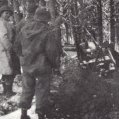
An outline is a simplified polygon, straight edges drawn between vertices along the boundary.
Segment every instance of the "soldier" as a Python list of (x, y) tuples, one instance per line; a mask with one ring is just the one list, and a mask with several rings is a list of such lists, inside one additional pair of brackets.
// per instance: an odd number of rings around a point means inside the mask
[(0, 67), (1, 65), (0, 70), (0, 74), (2, 74), (2, 79), (3, 89), (3, 93), (7, 95), (7, 96), (11, 96), (11, 95), (15, 94), (12, 90), (13, 81), (15, 76), (13, 69), (14, 70), (12, 59), (12, 58), (11, 54), (13, 46), (14, 36), (15, 35), (13, 31), (13, 27), (12, 24), (9, 23), (9, 19), (10, 17), (13, 13), (9, 6), (4, 6), (0, 8)]
[[(22, 111), (21, 119), (29, 119), (31, 118), (27, 115), (27, 111), (31, 106), (32, 101), (34, 94), (36, 97), (36, 112), (38, 115), (39, 119), (44, 119), (44, 116), (45, 114), (50, 115), (50, 112), (52, 105), (49, 100), (50, 90), (50, 80), (52, 76), (52, 68), (59, 66), (58, 62), (57, 62), (61, 52), (60, 51), (61, 47), (58, 47), (57, 43), (54, 41), (57, 41), (53, 39), (55, 34), (50, 29), (50, 27), (48, 23), (50, 20), (51, 19), (50, 14), (45, 8), (41, 9), (37, 9), (35, 14), (34, 17), (34, 21), (30, 22), (31, 23), (26, 23), (24, 27), (22, 28), (21, 32), (18, 36), (20, 43), (19, 41), (20, 48), (21, 46), (21, 51), (18, 51), (21, 58), (21, 63), (23, 71), (23, 75), (22, 84), (23, 82), (22, 89), (23, 89), (19, 106), (21, 107)], [(52, 34), (53, 35), (51, 39), (50, 38), (50, 34)]]

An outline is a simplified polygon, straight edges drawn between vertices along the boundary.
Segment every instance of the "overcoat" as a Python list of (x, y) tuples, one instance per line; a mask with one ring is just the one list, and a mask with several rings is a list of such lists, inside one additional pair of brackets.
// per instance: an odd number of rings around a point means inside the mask
[(13, 31), (12, 33), (13, 28), (11, 24), (3, 19), (1, 17), (0, 19), (0, 74), (9, 75), (11, 75), (13, 72), (13, 68), (12, 70), (11, 64), (12, 62), (10, 53), (11, 53), (12, 48), (12, 44), (13, 40), (12, 42), (13, 38), (12, 40), (13, 36)]

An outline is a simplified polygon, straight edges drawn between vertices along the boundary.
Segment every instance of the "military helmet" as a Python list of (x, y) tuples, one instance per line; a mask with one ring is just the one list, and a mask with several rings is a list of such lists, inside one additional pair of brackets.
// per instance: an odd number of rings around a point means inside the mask
[(35, 13), (35, 18), (40, 21), (47, 21), (47, 22), (51, 20), (51, 16), (49, 11), (46, 10), (46, 8), (38, 8)]
[(0, 15), (5, 11), (9, 11), (11, 14), (12, 16), (13, 12), (12, 10), (9, 6), (5, 5), (1, 7), (0, 8)]

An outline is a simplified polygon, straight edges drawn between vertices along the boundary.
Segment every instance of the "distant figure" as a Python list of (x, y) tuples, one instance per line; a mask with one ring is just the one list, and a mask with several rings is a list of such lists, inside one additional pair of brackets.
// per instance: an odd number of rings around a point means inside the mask
[(13, 63), (12, 58), (14, 37), (13, 27), (12, 24), (9, 23), (9, 19), (10, 17), (13, 13), (9, 6), (4, 6), (0, 8), (0, 74), (2, 74), (2, 79), (3, 89), (3, 93), (8, 96), (14, 95), (15, 94), (12, 90), (12, 89), (14, 78), (15, 77)]
[(18, 34), (22, 28), (25, 24), (27, 22), (31, 22), (33, 19), (34, 14), (37, 8), (38, 7), (34, 4), (33, 4), (32, 0), (30, 1), (27, 0), (26, 5), (26, 14), (25, 18), (21, 19), (21, 21), (17, 24), (16, 25), (16, 33)]

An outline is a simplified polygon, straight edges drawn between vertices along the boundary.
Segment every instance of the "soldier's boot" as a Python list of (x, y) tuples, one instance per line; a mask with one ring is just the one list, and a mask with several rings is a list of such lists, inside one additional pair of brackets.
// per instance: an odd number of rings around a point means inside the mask
[(27, 114), (27, 109), (22, 109), (21, 118), (19, 119), (31, 119)]
[(20, 119), (32, 119), (27, 115), (25, 116), (23, 115), (22, 114)]

